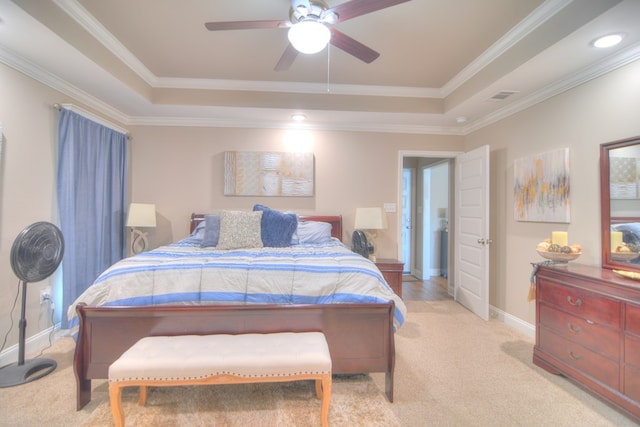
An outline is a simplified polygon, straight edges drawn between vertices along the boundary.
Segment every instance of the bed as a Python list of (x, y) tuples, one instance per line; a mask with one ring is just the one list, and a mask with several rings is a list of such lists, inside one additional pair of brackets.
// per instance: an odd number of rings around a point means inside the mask
[[(320, 331), (325, 334), (330, 349), (334, 374), (350, 374), (376, 372), (385, 372), (385, 395), (393, 402), (393, 376), (395, 361), (394, 333), (402, 324), (407, 311), (401, 299), (395, 295), (373, 263), (351, 252), (339, 242), (342, 236), (341, 216), (299, 216), (298, 224), (330, 225), (331, 243), (322, 248), (301, 244), (290, 247), (266, 247), (254, 249), (222, 250), (215, 248), (188, 248), (192, 243), (183, 241), (123, 260), (108, 269), (69, 309), (70, 323), (77, 329), (74, 368), (77, 385), (77, 409), (84, 407), (91, 399), (91, 380), (107, 378), (109, 365), (138, 340), (144, 336), (231, 333), (254, 333)], [(161, 297), (134, 297), (119, 289), (121, 282), (134, 281), (137, 287), (144, 288), (147, 280), (156, 280), (165, 271), (180, 284), (180, 292), (160, 292)], [(241, 273), (239, 281), (252, 290), (254, 278), (259, 282), (259, 290), (248, 291), (244, 298), (229, 289), (210, 291), (211, 282), (227, 282), (227, 277), (239, 276), (238, 270), (246, 269), (250, 273)], [(182, 297), (195, 292), (186, 291), (190, 267), (183, 270), (185, 264), (198, 264), (203, 278), (212, 271), (208, 279), (202, 279), (196, 297), (189, 300)], [(255, 300), (265, 282), (274, 282), (279, 286), (283, 281), (295, 291), (287, 293), (280, 290), (260, 301)], [(346, 291), (340, 291), (342, 284), (335, 284), (336, 291), (326, 292), (329, 270), (346, 282)], [(192, 214), (190, 229), (193, 235), (209, 216)], [(141, 272), (142, 277), (131, 278), (120, 264), (128, 264)], [(152, 272), (144, 264), (153, 257), (165, 257)], [(286, 279), (277, 279), (288, 263), (295, 264), (294, 272), (285, 272)], [(354, 281), (364, 283), (363, 291), (353, 291)], [(110, 276), (117, 276), (116, 284), (103, 285)], [(318, 284), (325, 290), (316, 295), (310, 290)], [(185, 252), (195, 251), (199, 258), (194, 262)], [(105, 297), (105, 290), (92, 291), (102, 287), (118, 297)], [(337, 267), (327, 264), (329, 257), (338, 260)], [(238, 266), (242, 257), (248, 259), (246, 268)], [(222, 260), (224, 256), (235, 253), (235, 260)], [(220, 300), (208, 297), (215, 294), (224, 296)], [(317, 255), (308, 257), (307, 249)], [(234, 266), (223, 271), (222, 265)], [(180, 268), (171, 266), (176, 261)]]

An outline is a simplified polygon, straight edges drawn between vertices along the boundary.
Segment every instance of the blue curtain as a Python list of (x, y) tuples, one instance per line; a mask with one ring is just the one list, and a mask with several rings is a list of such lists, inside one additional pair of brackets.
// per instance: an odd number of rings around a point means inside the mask
[(83, 291), (87, 289), (102, 271), (126, 255), (126, 231), (127, 171), (128, 143), (126, 135), (90, 120), (72, 111), (61, 109), (58, 130), (58, 169), (57, 190), (60, 224), (65, 241), (65, 252), (62, 264), (62, 310), (61, 314), (62, 328), (67, 328), (67, 309)]

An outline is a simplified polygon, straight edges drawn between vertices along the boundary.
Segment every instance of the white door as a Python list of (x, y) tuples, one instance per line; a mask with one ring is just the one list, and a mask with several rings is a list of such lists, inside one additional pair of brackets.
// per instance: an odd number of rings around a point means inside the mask
[(413, 257), (414, 253), (413, 248), (413, 201), (415, 192), (414, 175), (414, 170), (410, 168), (404, 168), (402, 178), (402, 233), (401, 237), (402, 241), (402, 262), (404, 263), (403, 272), (410, 275), (413, 271)]
[(489, 320), (489, 245), (491, 243), (489, 231), (489, 146), (482, 146), (470, 152), (460, 155), (456, 158), (455, 203), (455, 273), (454, 277), (455, 285), (455, 299), (484, 320)]

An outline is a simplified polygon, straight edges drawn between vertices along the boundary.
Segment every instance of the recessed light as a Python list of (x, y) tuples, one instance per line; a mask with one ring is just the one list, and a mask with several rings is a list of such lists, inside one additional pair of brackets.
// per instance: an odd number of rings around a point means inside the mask
[(614, 34), (609, 34), (598, 38), (593, 41), (592, 45), (597, 48), (606, 48), (614, 46), (620, 43), (626, 34), (620, 33), (616, 33)]
[(291, 115), (292, 120), (300, 122), (306, 120), (306, 115), (301, 113), (296, 113)]
[(465, 116), (460, 116), (456, 118), (456, 122), (459, 124), (462, 124), (467, 122), (467, 117)]

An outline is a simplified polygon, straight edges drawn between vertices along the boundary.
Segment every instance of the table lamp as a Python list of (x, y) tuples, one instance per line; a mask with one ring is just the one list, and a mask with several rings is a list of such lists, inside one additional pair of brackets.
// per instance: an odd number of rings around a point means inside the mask
[(147, 249), (148, 245), (147, 233), (138, 229), (138, 227), (144, 228), (149, 227), (153, 228), (156, 227), (156, 215), (155, 204), (131, 203), (129, 208), (126, 226), (131, 228), (131, 254), (137, 254), (143, 252)]

